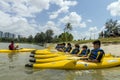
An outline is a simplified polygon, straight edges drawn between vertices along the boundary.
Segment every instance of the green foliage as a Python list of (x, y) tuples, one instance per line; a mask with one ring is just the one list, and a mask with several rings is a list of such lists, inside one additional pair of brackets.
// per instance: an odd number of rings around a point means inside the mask
[(71, 23), (68, 22), (65, 26), (64, 31), (64, 32), (68, 32), (72, 30), (72, 26)]
[(17, 38), (15, 39), (5, 38), (1, 38), (0, 41), (9, 42), (13, 40), (16, 42), (22, 42), (35, 43), (40, 43), (44, 44), (45, 43), (58, 42), (68, 41), (72, 41), (73, 39), (73, 35), (70, 33), (68, 32), (73, 29), (72, 28), (72, 27), (70, 23), (67, 23), (65, 28), (65, 32), (59, 35), (52, 36), (54, 35), (54, 34), (53, 30), (49, 29), (45, 32), (41, 32), (36, 34), (34, 37), (31, 35), (28, 36), (28, 38), (22, 37)]
[(120, 27), (120, 23), (119, 25), (118, 20), (114, 20), (110, 19), (111, 20), (108, 20), (105, 24), (106, 31), (103, 32), (103, 31), (99, 34), (99, 38), (104, 37), (108, 37), (115, 36), (113, 37), (117, 36), (120, 36), (120, 31), (119, 33)]
[(46, 37), (45, 35), (45, 38), (46, 42), (50, 43), (51, 41), (52, 43), (53, 37), (52, 36), (54, 35), (53, 30), (49, 29), (45, 32)]
[(56, 43), (59, 42), (60, 42), (60, 40), (57, 35), (55, 37), (54, 35), (52, 42)]
[(33, 36), (31, 34), (27, 39), (27, 40), (29, 43), (33, 43), (34, 41)]
[(42, 33), (37, 33), (34, 38), (34, 41), (37, 43), (45, 43), (45, 33), (41, 32)]
[[(67, 39), (69, 39), (68, 35), (69, 36), (68, 34), (70, 30), (71, 31), (72, 30), (72, 26), (71, 23), (68, 22), (65, 26), (64, 31), (64, 35), (61, 36), (61, 39), (64, 41), (70, 41)], [(66, 32), (67, 32), (67, 33), (66, 34)], [(70, 36), (70, 38), (71, 38), (71, 37)]]
[[(60, 34), (58, 38), (59, 38), (59, 40), (64, 42), (64, 40), (65, 42), (67, 38), (67, 41), (72, 41), (73, 39), (73, 35), (70, 33), (66, 32), (61, 34)], [(66, 35), (66, 37), (63, 36)]]

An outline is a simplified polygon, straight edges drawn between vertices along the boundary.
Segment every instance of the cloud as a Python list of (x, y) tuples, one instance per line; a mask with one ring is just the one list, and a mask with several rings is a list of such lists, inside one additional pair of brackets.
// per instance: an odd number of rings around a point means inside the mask
[(111, 12), (109, 13), (113, 16), (120, 16), (120, 0), (116, 1), (112, 3), (107, 6), (107, 10)]
[(52, 14), (48, 17), (51, 19), (53, 19), (57, 18), (60, 13), (66, 13), (70, 11), (68, 11), (69, 7), (65, 6), (67, 7), (63, 7), (58, 10), (59, 11), (52, 12)]
[(50, 1), (51, 0), (41, 0), (43, 1), (39, 0), (33, 0), (35, 1), (31, 0), (18, 0), (20, 1), (12, 0), (6, 0), (2, 1), (2, 0), (0, 2), (0, 7), (3, 9), (0, 9), (4, 12), (10, 13), (12, 15), (13, 14), (17, 16), (30, 17), (35, 17), (34, 14), (40, 12), (45, 9), (49, 9)]
[(58, 10), (51, 13), (49, 17), (50, 19), (54, 19), (58, 17), (60, 13), (65, 13), (69, 12), (69, 10), (70, 6), (74, 6), (78, 3), (76, 1), (72, 1), (64, 0), (51, 0), (51, 3), (53, 3), (59, 6), (61, 8), (59, 9)]
[(93, 21), (90, 19), (88, 19), (87, 22), (91, 23)]
[[(35, 1), (31, 0), (17, 0), (19, 1), (15, 0), (0, 0), (0, 19), (1, 17), (0, 22), (0, 30), (4, 32), (9, 32), (22, 35), (24, 34), (24, 36), (34, 35), (39, 31), (38, 29), (38, 25), (37, 25), (35, 20), (34, 18), (36, 17), (36, 13), (39, 13), (44, 10), (48, 10), (50, 5), (50, 0), (33, 0)], [(28, 19), (29, 18), (31, 19)]]
[[(38, 30), (36, 30), (36, 26), (38, 25), (33, 24), (29, 24), (29, 23), (26, 18), (20, 17), (10, 17), (10, 16), (5, 19), (7, 20), (2, 22), (4, 23), (1, 22), (3, 20), (0, 20), (0, 23), (1, 27), (0, 25), (0, 30), (6, 32), (14, 33), (18, 35), (22, 35), (27, 37), (27, 36), (31, 34), (34, 35), (36, 35), (34, 34), (38, 32)], [(1, 16), (4, 17), (3, 21), (5, 18), (5, 16)]]
[(44, 32), (49, 29), (52, 29), (53, 30), (55, 35), (60, 35), (58, 34), (62, 33), (62, 30), (58, 27), (60, 26), (56, 26), (58, 25), (53, 22), (53, 21), (49, 21), (46, 23), (47, 24), (42, 27), (39, 27), (43, 30), (42, 31), (44, 30)]
[(98, 30), (96, 26), (94, 27), (90, 27), (88, 31), (89, 31), (94, 33)]
[(71, 12), (70, 14), (61, 19), (60, 18), (60, 22), (65, 24), (69, 22), (70, 22), (73, 27), (86, 27), (86, 23), (84, 22), (82, 22), (82, 17), (75, 12)]

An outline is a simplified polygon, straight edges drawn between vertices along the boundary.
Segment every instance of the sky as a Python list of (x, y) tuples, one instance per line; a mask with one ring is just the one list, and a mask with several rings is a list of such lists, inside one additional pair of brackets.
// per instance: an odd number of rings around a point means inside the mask
[(71, 32), (73, 35), (75, 40), (81, 39), (85, 38), (85, 37), (89, 39), (91, 36), (94, 40), (94, 38), (98, 38), (98, 34), (103, 30), (105, 26), (104, 25), (106, 21), (110, 19), (117, 20), (120, 22), (120, 0), (0, 0), (0, 31), (13, 33), (18, 35), (19, 34), (23, 36), (28, 37), (29, 35), (33, 35), (33, 36), (37, 33), (44, 32), (48, 29), (52, 29), (53, 30), (55, 35), (58, 35), (62, 33), (64, 28), (65, 28), (66, 23), (70, 22), (72, 26), (73, 30)]

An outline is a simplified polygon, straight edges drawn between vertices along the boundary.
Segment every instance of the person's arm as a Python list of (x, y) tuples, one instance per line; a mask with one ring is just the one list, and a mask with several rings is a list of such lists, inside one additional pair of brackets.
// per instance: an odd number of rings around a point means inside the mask
[(99, 63), (105, 54), (103, 50), (100, 50), (98, 53), (98, 55), (96, 59)]
[(89, 59), (86, 61), (91, 62), (96, 62), (94, 63), (100, 62), (96, 59), (92, 60)]
[(80, 50), (77, 54), (78, 57), (81, 53), (83, 51), (81, 50)]

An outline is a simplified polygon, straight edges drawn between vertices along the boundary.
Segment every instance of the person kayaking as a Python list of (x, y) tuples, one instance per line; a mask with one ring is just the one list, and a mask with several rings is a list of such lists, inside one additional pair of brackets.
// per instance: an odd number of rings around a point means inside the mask
[(101, 47), (101, 42), (99, 40), (95, 40), (93, 43), (93, 48), (88, 56), (88, 58), (83, 58), (83, 60), (91, 62), (101, 62), (101, 60), (105, 54), (103, 49), (99, 48)]
[(71, 49), (72, 51), (71, 43), (67, 43), (67, 46), (64, 52), (66, 52), (70, 53)]
[(63, 43), (61, 44), (57, 44), (57, 46), (55, 47), (58, 51), (63, 52), (67, 49), (66, 48), (65, 45), (67, 44)]
[(82, 57), (87, 57), (90, 52), (90, 48), (89, 50), (87, 45), (83, 45), (82, 47), (82, 51), (81, 49), (80, 51), (77, 55), (77, 56)]
[(80, 46), (78, 45), (80, 44), (76, 44), (74, 45), (75, 47), (70, 54), (76, 55), (79, 51)]
[(9, 46), (9, 50), (16, 50), (18, 47), (18, 45), (14, 46), (14, 41), (11, 41), (11, 44)]

